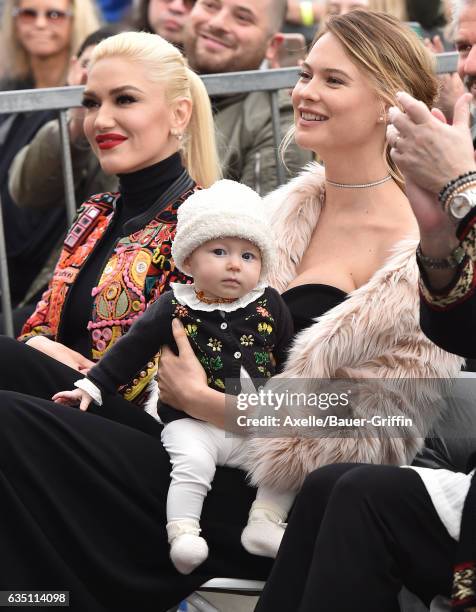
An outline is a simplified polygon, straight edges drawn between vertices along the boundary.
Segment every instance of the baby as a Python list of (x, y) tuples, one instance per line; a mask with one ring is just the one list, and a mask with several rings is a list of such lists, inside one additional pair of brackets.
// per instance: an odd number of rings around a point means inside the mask
[[(88, 373), (86, 378), (75, 382), (76, 390), (57, 393), (52, 400), (73, 405), (80, 403), (80, 408), (86, 410), (92, 400), (101, 406), (103, 393), (112, 393), (128, 382), (167, 344), (176, 350), (171, 323), (175, 317), (182, 322), (193, 350), (206, 371), (210, 387), (225, 393), (225, 379), (238, 379), (243, 387), (251, 384), (251, 379), (269, 379), (283, 362), (293, 331), (291, 316), (279, 294), (265, 283), (273, 258), (274, 246), (261, 198), (249, 187), (224, 179), (208, 189), (197, 191), (179, 207), (176, 236), (171, 249), (176, 266), (194, 279), (194, 284), (172, 284), (172, 289), (153, 303), (131, 328)], [(155, 417), (164, 423), (162, 442), (170, 456), (172, 465), (171, 482), (167, 499), (167, 528), (171, 559), (178, 571), (187, 575), (208, 557), (208, 545), (200, 535), (200, 519), (203, 503), (214, 477), (216, 466), (242, 467), (245, 462), (246, 446), (245, 437), (225, 435), (225, 431), (209, 423), (195, 419), (161, 402), (154, 402)], [(284, 531), (284, 523), (295, 495), (274, 491), (260, 486), (242, 537), (243, 546), (250, 552), (266, 556), (275, 556)]]

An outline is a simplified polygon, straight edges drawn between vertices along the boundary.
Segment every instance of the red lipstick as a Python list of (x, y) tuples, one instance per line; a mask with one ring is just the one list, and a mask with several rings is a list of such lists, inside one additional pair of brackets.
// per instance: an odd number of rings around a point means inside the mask
[(128, 138), (120, 134), (112, 133), (107, 133), (105, 134), (101, 134), (96, 137), (96, 141), (100, 149), (103, 150), (111, 149), (119, 145)]

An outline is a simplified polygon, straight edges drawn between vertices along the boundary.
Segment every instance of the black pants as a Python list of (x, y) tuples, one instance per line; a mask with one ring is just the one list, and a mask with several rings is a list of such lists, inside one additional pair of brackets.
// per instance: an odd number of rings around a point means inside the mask
[(387, 466), (343, 464), (323, 467), (309, 476), (297, 498), (278, 556), (256, 610), (260, 612), (290, 611), (301, 612), (399, 612), (397, 597), (402, 585), (417, 594), (427, 606), (436, 594), (449, 594), (452, 581), (452, 562), (456, 545), (441, 522), (418, 474), (409, 469)]
[(243, 472), (227, 468), (218, 468), (212, 489), (205, 502), (202, 527), (210, 548), (209, 559), (190, 576), (181, 576), (170, 563), (165, 527), (165, 503), (169, 484), (170, 461), (160, 442), (161, 426), (151, 417), (118, 396), (110, 397), (102, 407), (92, 407), (86, 412), (47, 401), (57, 391), (71, 388), (80, 374), (27, 346), (3, 337), (0, 343), (0, 396), (0, 591), (18, 587), (27, 590), (61, 589), (70, 591), (71, 609), (76, 612), (165, 611), (212, 576), (223, 576), (266, 579), (271, 564), (269, 560), (250, 555), (242, 548), (239, 538), (256, 491), (246, 486)]

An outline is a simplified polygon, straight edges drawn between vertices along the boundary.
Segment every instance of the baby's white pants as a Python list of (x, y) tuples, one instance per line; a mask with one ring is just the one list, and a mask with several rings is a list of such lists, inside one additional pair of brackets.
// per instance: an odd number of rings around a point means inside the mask
[(186, 519), (193, 519), (200, 521), (201, 512), (204, 500), (210, 488), (215, 474), (216, 466), (241, 467), (244, 462), (246, 447), (245, 439), (228, 433), (221, 429), (209, 423), (189, 418), (184, 418), (173, 421), (165, 425), (162, 432), (162, 442), (169, 455), (172, 464), (171, 481), (167, 501), (167, 522)]

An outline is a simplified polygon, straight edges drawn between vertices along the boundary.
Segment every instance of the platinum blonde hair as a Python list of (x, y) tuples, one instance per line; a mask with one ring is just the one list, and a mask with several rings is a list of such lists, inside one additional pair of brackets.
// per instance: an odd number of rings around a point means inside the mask
[(178, 49), (156, 34), (141, 32), (123, 32), (100, 42), (94, 51), (90, 61), (89, 70), (100, 60), (115, 57), (120, 57), (143, 66), (149, 79), (154, 82), (163, 84), (167, 101), (171, 103), (179, 99), (189, 99), (192, 103), (192, 112), (181, 149), (183, 162), (190, 174), (201, 186), (208, 187), (221, 177), (216, 145), (213, 119), (209, 98), (203, 82), (187, 65), (185, 59)]

